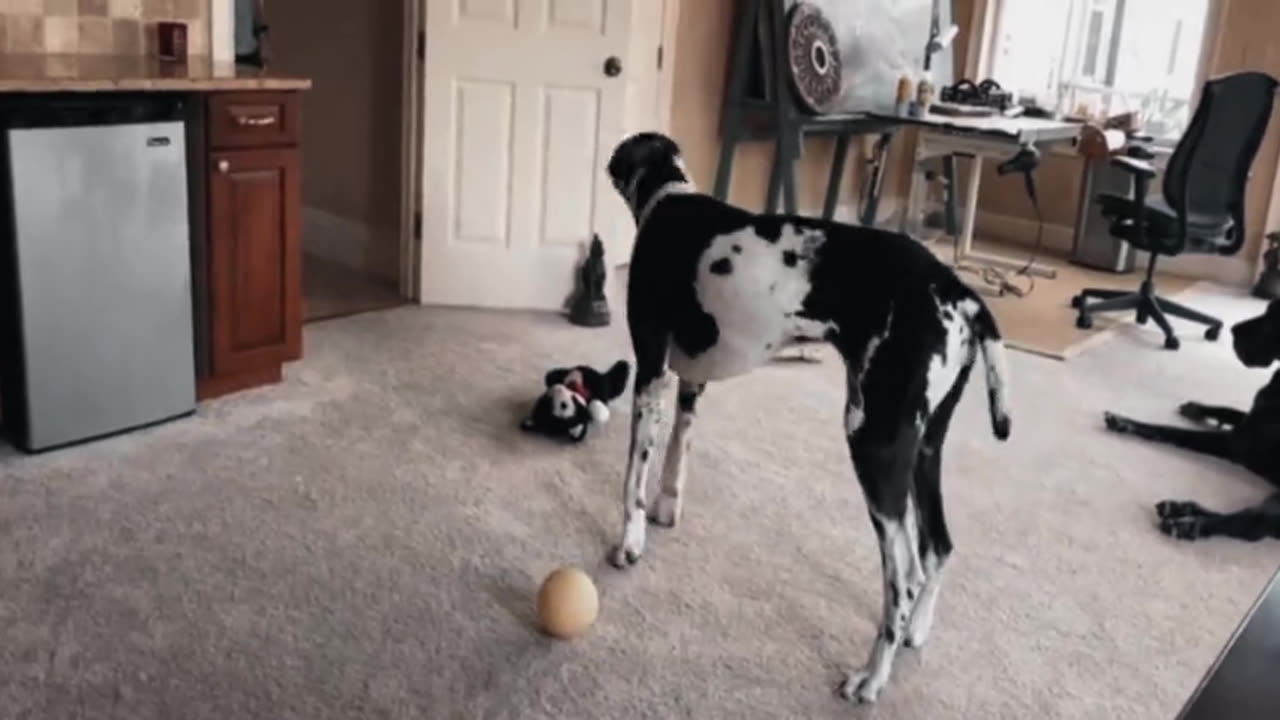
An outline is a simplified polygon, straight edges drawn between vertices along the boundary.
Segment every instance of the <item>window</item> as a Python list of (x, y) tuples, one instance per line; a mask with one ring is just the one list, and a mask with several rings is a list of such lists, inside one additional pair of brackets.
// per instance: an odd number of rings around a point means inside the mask
[(990, 75), (1001, 85), (1022, 95), (1033, 95), (1042, 106), (1068, 114), (1084, 109), (1092, 114), (1111, 115), (1135, 110), (1143, 119), (1145, 131), (1166, 142), (1175, 142), (1189, 120), (1198, 74), (1200, 56), (1210, 0), (997, 0)]

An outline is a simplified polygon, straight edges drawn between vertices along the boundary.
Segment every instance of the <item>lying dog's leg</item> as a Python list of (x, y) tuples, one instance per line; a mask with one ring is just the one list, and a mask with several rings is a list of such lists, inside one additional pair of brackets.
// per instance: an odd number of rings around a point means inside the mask
[(1135, 435), (1150, 441), (1166, 443), (1185, 449), (1229, 460), (1234, 460), (1231, 444), (1231, 432), (1223, 430), (1195, 430), (1145, 423), (1108, 412), (1104, 416), (1106, 427), (1113, 432)]
[(678, 522), (681, 513), (682, 497), (686, 476), (687, 454), (690, 446), (697, 402), (706, 385), (680, 380), (677, 398), (677, 411), (666, 452), (661, 480), (661, 491), (649, 516), (651, 521), (661, 526), (672, 527)]
[(1224, 536), (1242, 540), (1255, 541), (1269, 537), (1280, 538), (1280, 493), (1276, 493), (1257, 506), (1231, 513), (1221, 513), (1209, 510), (1192, 501), (1163, 501), (1156, 506), (1161, 519), (1159, 527), (1166, 534), (1178, 539), (1193, 540), (1215, 536)]
[(1216, 423), (1220, 426), (1239, 426), (1246, 418), (1245, 412), (1233, 408), (1218, 406), (1209, 406), (1194, 402), (1185, 402), (1179, 408), (1179, 414), (1183, 417), (1194, 422), (1202, 422), (1211, 421)]
[(919, 530), (909, 490), (920, 437), (918, 428), (901, 428), (898, 437), (886, 444), (870, 438), (863, 440), (865, 428), (856, 433), (849, 443), (852, 457), (880, 545), (883, 582), (883, 613), (879, 630), (866, 665), (860, 670), (850, 673), (840, 689), (843, 697), (869, 703), (875, 702), (890, 676), (895, 655), (904, 638), (914, 598), (918, 597), (923, 579), (919, 577)]
[(919, 648), (925, 643), (932, 628), (936, 603), (941, 584), (941, 571), (953, 548), (945, 519), (941, 489), (941, 468), (942, 450), (949, 424), (969, 378), (972, 366), (965, 366), (953, 386), (936, 408), (927, 425), (915, 466), (915, 499), (920, 518), (919, 522), (921, 559), (925, 582), (913, 608), (904, 642), (908, 647)]
[(645, 354), (637, 352), (637, 369), (634, 387), (630, 445), (624, 484), (624, 522), (621, 541), (610, 552), (610, 561), (615, 567), (622, 568), (636, 563), (643, 553), (646, 539), (646, 487), (649, 468), (663, 409), (663, 392), (668, 384), (664, 364), (655, 371), (653, 366), (640, 360)]

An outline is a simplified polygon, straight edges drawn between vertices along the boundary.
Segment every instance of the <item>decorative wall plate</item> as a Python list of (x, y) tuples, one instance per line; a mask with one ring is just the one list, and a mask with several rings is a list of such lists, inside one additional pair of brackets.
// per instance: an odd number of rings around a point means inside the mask
[(791, 84), (801, 105), (813, 114), (827, 113), (842, 91), (842, 67), (837, 37), (833, 25), (817, 6), (807, 2), (796, 2), (788, 12), (787, 27), (787, 49)]

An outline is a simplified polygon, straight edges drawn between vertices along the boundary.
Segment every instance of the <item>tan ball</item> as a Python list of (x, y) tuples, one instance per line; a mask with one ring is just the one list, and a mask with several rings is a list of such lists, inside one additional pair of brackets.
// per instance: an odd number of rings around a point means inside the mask
[(572, 638), (586, 631), (594, 622), (598, 613), (598, 592), (591, 578), (584, 572), (575, 567), (558, 568), (546, 577), (539, 590), (536, 602), (536, 612), (541, 628), (550, 635), (564, 639)]

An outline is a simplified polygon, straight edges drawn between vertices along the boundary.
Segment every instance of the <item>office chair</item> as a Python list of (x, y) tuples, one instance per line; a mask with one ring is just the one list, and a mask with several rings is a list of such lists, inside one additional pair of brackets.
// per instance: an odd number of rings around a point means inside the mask
[(1205, 339), (1217, 341), (1223, 325), (1221, 320), (1158, 296), (1152, 283), (1158, 256), (1188, 253), (1231, 255), (1239, 252), (1246, 239), (1244, 219), (1246, 186), (1251, 166), (1270, 119), (1278, 81), (1264, 72), (1244, 71), (1207, 80), (1192, 118), (1169, 160), (1162, 181), (1162, 198), (1147, 198), (1148, 189), (1157, 172), (1141, 150), (1111, 159), (1113, 165), (1133, 175), (1133, 197), (1107, 193), (1097, 196), (1102, 215), (1111, 221), (1110, 234), (1151, 255), (1145, 278), (1137, 292), (1089, 288), (1072, 298), (1072, 306), (1078, 310), (1077, 326), (1085, 330), (1092, 326), (1092, 313), (1135, 309), (1139, 325), (1152, 318), (1165, 334), (1164, 348), (1176, 350), (1181, 346), (1166, 315), (1206, 325)]

